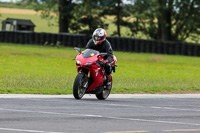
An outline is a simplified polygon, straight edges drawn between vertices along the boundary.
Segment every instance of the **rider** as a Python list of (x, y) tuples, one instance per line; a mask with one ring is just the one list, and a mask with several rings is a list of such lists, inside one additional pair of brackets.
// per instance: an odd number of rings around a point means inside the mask
[(105, 67), (105, 71), (107, 80), (107, 84), (109, 84), (109, 80), (111, 80), (111, 76), (110, 75), (112, 71), (112, 68), (111, 63), (113, 60), (113, 51), (110, 43), (106, 38), (106, 31), (104, 29), (100, 28), (97, 29), (93, 32), (92, 39), (89, 40), (86, 46), (86, 49), (93, 49), (99, 51), (101, 53), (103, 52), (108, 54), (106, 60), (105, 58), (104, 63), (106, 63), (104, 67)]

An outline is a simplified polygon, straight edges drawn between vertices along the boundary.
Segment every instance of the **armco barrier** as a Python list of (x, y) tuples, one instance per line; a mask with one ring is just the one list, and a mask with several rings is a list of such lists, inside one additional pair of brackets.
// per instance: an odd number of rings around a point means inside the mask
[[(168, 42), (152, 40), (136, 39), (127, 38), (111, 37), (107, 37), (107, 38), (110, 42), (112, 46), (113, 50), (119, 51), (136, 52), (141, 53), (139, 52), (146, 53), (153, 53), (166, 54), (179, 55), (196, 56), (200, 56), (200, 45), (196, 44), (185, 43), (177, 42)], [(0, 31), (0, 42), (12, 43), (27, 44), (48, 45), (60, 45), (70, 47), (85, 47), (91, 36), (81, 35), (83, 34), (79, 34), (59, 33), (61, 34), (50, 33), (26, 32), (17, 31), (17, 32)]]

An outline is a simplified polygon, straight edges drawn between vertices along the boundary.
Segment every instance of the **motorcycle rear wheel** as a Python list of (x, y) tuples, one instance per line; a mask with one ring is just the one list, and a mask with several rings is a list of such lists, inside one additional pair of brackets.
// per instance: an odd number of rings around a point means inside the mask
[(73, 87), (73, 95), (75, 99), (81, 99), (84, 95), (86, 91), (86, 89), (88, 88), (84, 87), (84, 83), (85, 85), (88, 81), (87, 78), (84, 73), (78, 73), (78, 74), (75, 79)]
[[(97, 99), (101, 100), (105, 100), (109, 95), (111, 91), (112, 85), (112, 76), (111, 78), (111, 83), (109, 87), (109, 89), (105, 89), (103, 88), (101, 92), (97, 94), (96, 95)], [(103, 86), (102, 85), (102, 87), (103, 87)]]

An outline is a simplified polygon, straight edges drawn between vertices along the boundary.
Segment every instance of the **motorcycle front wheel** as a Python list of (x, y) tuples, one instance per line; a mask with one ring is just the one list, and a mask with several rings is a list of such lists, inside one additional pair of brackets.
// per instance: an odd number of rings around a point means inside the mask
[(75, 79), (73, 87), (73, 95), (75, 99), (81, 99), (84, 95), (86, 91), (88, 82), (88, 78), (86, 77), (84, 73), (78, 73), (78, 74)]

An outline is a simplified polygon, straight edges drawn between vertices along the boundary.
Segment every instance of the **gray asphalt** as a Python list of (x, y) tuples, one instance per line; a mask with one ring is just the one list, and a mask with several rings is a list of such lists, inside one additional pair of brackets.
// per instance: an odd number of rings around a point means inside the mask
[(169, 132), (178, 133), (200, 133), (200, 98), (173, 98), (175, 97), (168, 98), (164, 97), (154, 98), (155, 97), (148, 98), (142, 97), (144, 98), (109, 98), (104, 101), (100, 101), (95, 98), (84, 98), (80, 100), (76, 100), (72, 97), (64, 98), (35, 98), (0, 98), (0, 133), (31, 133), (29, 132), (38, 133), (52, 132), (57, 133), (136, 133), (140, 132), (155, 133), (171, 133)]

